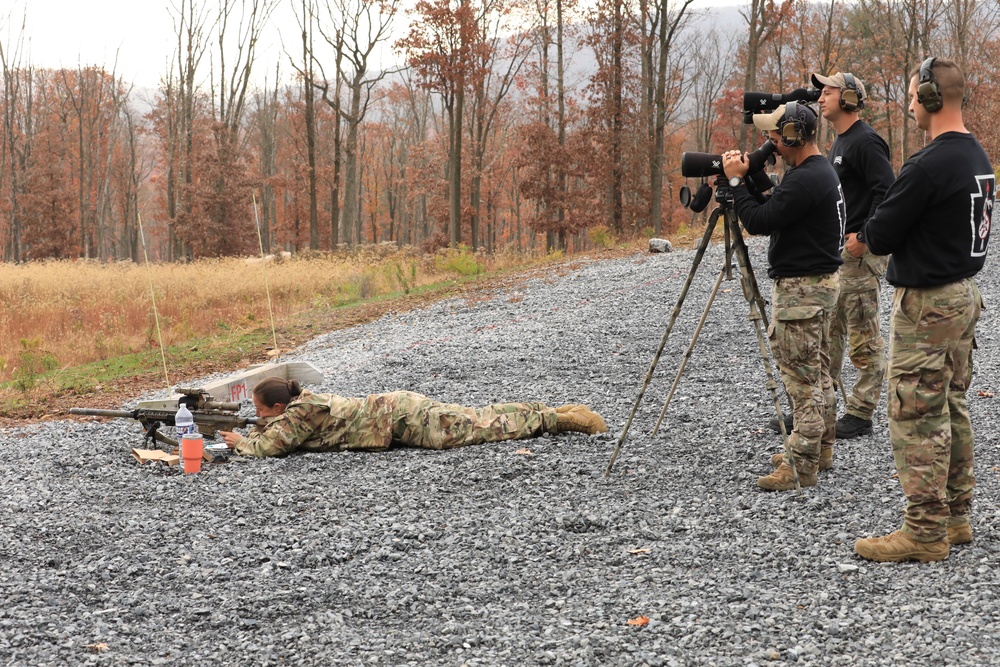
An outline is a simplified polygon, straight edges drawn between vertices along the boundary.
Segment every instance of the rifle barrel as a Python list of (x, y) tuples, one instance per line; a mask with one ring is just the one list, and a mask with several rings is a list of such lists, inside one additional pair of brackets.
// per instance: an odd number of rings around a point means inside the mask
[[(161, 421), (166, 424), (173, 426), (175, 415), (172, 411), (140, 408), (132, 410), (114, 410), (79, 408), (70, 408), (69, 414), (118, 418), (127, 418), (142, 421)], [(191, 411), (195, 424), (216, 424), (224, 426), (231, 425), (237, 427), (256, 424), (257, 417), (242, 417), (236, 414)]]
[(97, 416), (123, 418), (135, 418), (133, 411), (117, 410), (94, 409), (82, 408), (71, 408), (69, 411), (70, 414), (78, 415)]

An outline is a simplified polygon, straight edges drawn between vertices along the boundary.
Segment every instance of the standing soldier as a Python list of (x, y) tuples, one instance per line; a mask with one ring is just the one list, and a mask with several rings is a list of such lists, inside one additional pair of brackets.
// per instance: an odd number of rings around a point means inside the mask
[[(851, 439), (872, 432), (872, 416), (879, 399), (885, 370), (885, 343), (880, 330), (880, 280), (885, 273), (887, 258), (866, 251), (859, 257), (852, 256), (845, 248), (842, 254), (843, 264), (840, 269), (840, 294), (831, 327), (830, 340), (830, 376), (835, 385), (840, 383), (846, 340), (849, 344), (849, 356), (858, 373), (857, 381), (847, 399), (844, 415), (836, 421), (836, 438)], [(829, 77), (812, 74), (812, 84), (822, 92), (818, 101), (822, 116), (830, 122), (837, 135), (828, 157), (840, 180), (846, 201), (845, 234), (856, 234), (881, 202), (894, 179), (887, 143), (859, 116), (867, 98), (864, 84), (850, 73), (838, 72)], [(773, 430), (781, 432), (776, 420), (769, 424)], [(789, 432), (793, 424), (786, 422)]]
[[(885, 371), (885, 343), (881, 334), (879, 309), (880, 281), (886, 270), (887, 258), (866, 251), (859, 257), (852, 256), (845, 246), (840, 274), (840, 295), (831, 329), (830, 374), (834, 383), (839, 384), (845, 351), (845, 340), (849, 342), (849, 356), (858, 373), (857, 381), (848, 397), (843, 416), (836, 422), (836, 438), (850, 439), (871, 432), (873, 412), (878, 402)], [(859, 116), (866, 99), (864, 84), (850, 73), (838, 73), (828, 77), (812, 74), (812, 84), (821, 90), (819, 104), (823, 117), (830, 121), (837, 135), (828, 157), (839, 177), (845, 195), (847, 215), (845, 234), (857, 233), (883, 199), (894, 178), (887, 143)]]
[(932, 141), (908, 159), (882, 203), (857, 235), (848, 236), (847, 243), (853, 255), (861, 255), (865, 248), (879, 255), (891, 254), (886, 278), (896, 288), (892, 307), (888, 370), (889, 430), (899, 482), (907, 499), (902, 529), (885, 536), (856, 540), (855, 551), (864, 558), (885, 562), (943, 560), (949, 556), (950, 546), (973, 541), (969, 520), (974, 485), (973, 462), (973, 437), (966, 396), (973, 370), (974, 331), (983, 303), (974, 279), (985, 263), (995, 201), (996, 175), (984, 149), (964, 125), (962, 110), (965, 86), (963, 73), (954, 62), (929, 57), (911, 76), (909, 112)]
[(753, 121), (757, 128), (767, 132), (787, 166), (791, 168), (766, 202), (758, 203), (742, 182), (748, 170), (748, 158), (733, 150), (723, 154), (723, 167), (732, 187), (736, 212), (748, 234), (769, 235), (768, 274), (773, 280), (773, 312), (768, 333), (782, 379), (792, 405), (795, 425), (788, 442), (796, 466), (794, 472), (786, 455), (777, 457), (777, 470), (758, 479), (758, 487), (769, 490), (789, 490), (795, 488), (795, 471), (802, 486), (814, 486), (826, 451), (832, 452), (836, 413), (833, 387), (829, 374), (829, 327), (837, 301), (844, 217), (844, 197), (834, 169), (821, 155), (816, 144), (817, 113), (805, 104), (792, 102), (778, 107), (772, 114), (754, 114)]

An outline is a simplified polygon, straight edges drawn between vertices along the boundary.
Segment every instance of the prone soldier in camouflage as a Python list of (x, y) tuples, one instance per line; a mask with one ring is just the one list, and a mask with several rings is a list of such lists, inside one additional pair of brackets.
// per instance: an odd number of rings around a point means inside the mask
[[(859, 257), (852, 256), (845, 246), (842, 256), (844, 262), (840, 269), (840, 295), (831, 328), (830, 341), (831, 378), (835, 384), (839, 384), (847, 340), (850, 360), (857, 370), (857, 381), (848, 396), (844, 414), (837, 422), (836, 437), (848, 439), (872, 432), (872, 414), (879, 400), (885, 371), (885, 342), (880, 330), (879, 301), (881, 282), (886, 270), (887, 258), (867, 251)], [(828, 77), (813, 73), (812, 84), (822, 92), (818, 101), (823, 117), (831, 123), (837, 135), (827, 157), (838, 174), (846, 201), (845, 235), (856, 233), (881, 202), (895, 177), (889, 158), (889, 147), (873, 128), (860, 118), (860, 110), (864, 108), (867, 95), (863, 82), (850, 73), (837, 72)]]
[(441, 403), (414, 392), (400, 391), (357, 398), (315, 393), (302, 389), (297, 382), (271, 377), (257, 384), (253, 390), (253, 402), (261, 419), (246, 437), (233, 432), (221, 432), (226, 444), (237, 453), (258, 457), (282, 456), (297, 450), (315, 452), (338, 451), (384, 451), (395, 445), (441, 450), (462, 446), (536, 437), (545, 433), (578, 432), (592, 434), (607, 431), (603, 419), (585, 406), (574, 404), (553, 408), (541, 403), (506, 403), (477, 408)]
[(928, 57), (911, 76), (909, 111), (932, 141), (907, 160), (882, 203), (858, 233), (847, 238), (848, 250), (857, 256), (866, 249), (881, 256), (891, 253), (886, 278), (896, 289), (892, 308), (888, 370), (889, 432), (899, 481), (906, 498), (903, 527), (887, 535), (856, 540), (855, 551), (860, 557), (881, 562), (936, 561), (949, 557), (951, 547), (973, 541), (970, 514), (975, 483), (973, 434), (966, 397), (973, 371), (974, 334), (983, 301), (973, 278), (985, 264), (996, 196), (996, 176), (986, 152), (965, 126), (962, 111), (965, 93), (964, 75), (954, 62)]
[(820, 155), (816, 142), (817, 113), (807, 105), (793, 102), (779, 107), (771, 114), (754, 114), (753, 124), (765, 131), (790, 169), (767, 201), (757, 201), (741, 181), (748, 171), (748, 160), (736, 150), (723, 154), (723, 166), (733, 191), (735, 209), (744, 228), (751, 234), (769, 234), (768, 274), (773, 280), (773, 311), (768, 333), (784, 386), (793, 407), (794, 427), (787, 444), (794, 456), (794, 471), (787, 455), (779, 454), (771, 459), (778, 469), (758, 479), (758, 487), (768, 490), (790, 490), (796, 488), (796, 476), (801, 486), (816, 486), (818, 471), (830, 467), (836, 416), (833, 386), (829, 373), (829, 347), (830, 323), (837, 302), (845, 210), (842, 189), (833, 166)]

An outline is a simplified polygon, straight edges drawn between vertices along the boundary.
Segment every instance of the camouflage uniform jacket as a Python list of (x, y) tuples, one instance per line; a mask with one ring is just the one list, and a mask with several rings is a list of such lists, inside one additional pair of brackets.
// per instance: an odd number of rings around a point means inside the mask
[(353, 449), (380, 450), (388, 449), (392, 440), (394, 423), (391, 410), (381, 409), (384, 395), (374, 395), (363, 398), (342, 397), (334, 394), (319, 394), (304, 390), (290, 403), (282, 415), (262, 420), (234, 447), (235, 453), (259, 457), (280, 456), (298, 450), (320, 452)]

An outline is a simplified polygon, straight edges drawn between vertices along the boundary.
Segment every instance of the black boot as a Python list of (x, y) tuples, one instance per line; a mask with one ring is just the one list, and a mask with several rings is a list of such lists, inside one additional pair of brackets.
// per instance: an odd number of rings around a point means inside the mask
[(872, 432), (872, 420), (868, 420), (862, 419), (854, 415), (845, 413), (836, 423), (836, 437), (840, 439), (852, 439)]
[[(793, 415), (789, 413), (784, 416), (784, 420), (786, 429), (786, 434), (791, 432), (793, 429)], [(779, 434), (781, 433), (780, 426), (777, 418), (775, 417), (770, 420), (767, 427)]]

